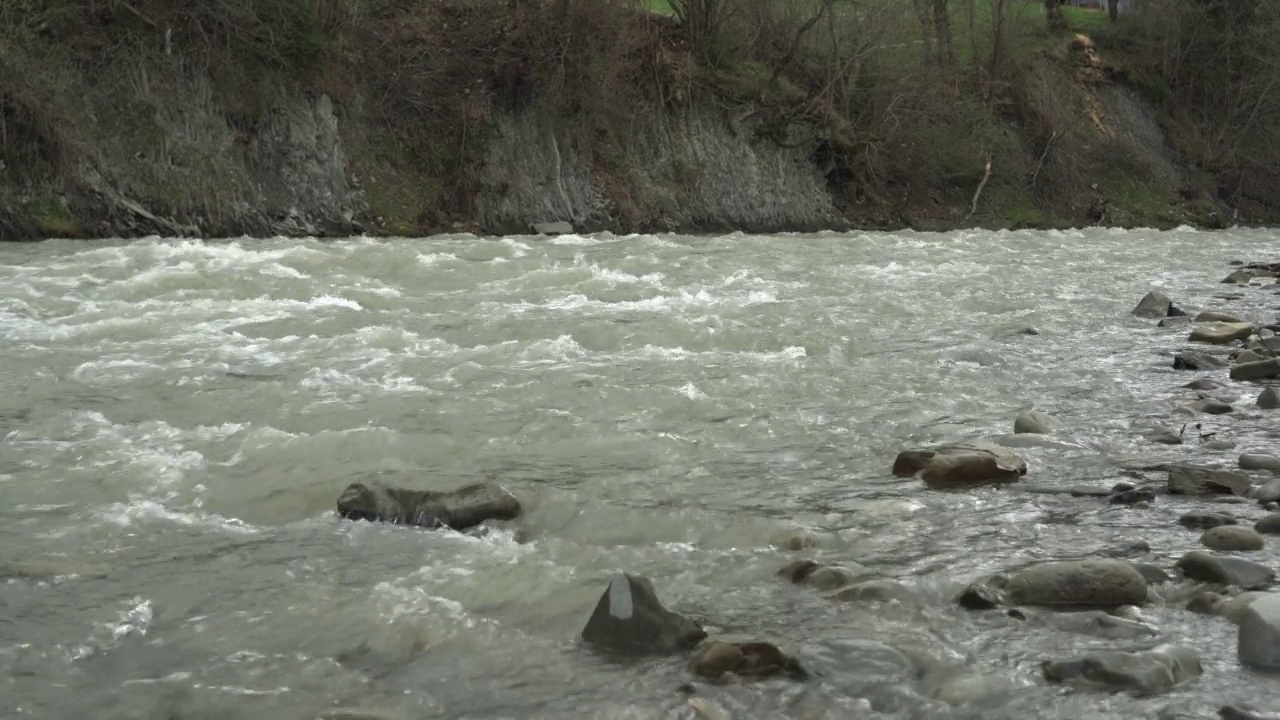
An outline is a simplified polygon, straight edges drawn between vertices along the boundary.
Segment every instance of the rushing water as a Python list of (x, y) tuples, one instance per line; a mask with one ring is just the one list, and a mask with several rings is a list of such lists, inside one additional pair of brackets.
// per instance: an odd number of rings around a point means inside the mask
[[(1181, 306), (1235, 311), (1270, 322), (1274, 294), (1218, 284), (1232, 259), (1266, 259), (1273, 233), (1091, 230), (1084, 232), (682, 237), (440, 238), (411, 241), (61, 242), (0, 246), (0, 564), (0, 716), (55, 718), (311, 718), (357, 709), (385, 718), (693, 718), (679, 686), (689, 679), (682, 657), (619, 664), (581, 647), (577, 636), (614, 570), (650, 576), (666, 604), (718, 631), (777, 642), (815, 673), (810, 682), (699, 688), (733, 718), (964, 717), (1148, 718), (1165, 706), (1208, 718), (1222, 702), (1264, 701), (1275, 686), (1238, 668), (1234, 625), (1157, 604), (1143, 611), (1165, 638), (1196, 646), (1207, 669), (1203, 678), (1154, 700), (1066, 690), (1039, 680), (1040, 659), (1134, 645), (956, 609), (949, 597), (967, 580), (1035, 559), (1079, 557), (1146, 540), (1149, 562), (1168, 565), (1198, 539), (1174, 521), (1195, 502), (1162, 496), (1151, 509), (1113, 508), (1096, 499), (990, 490), (937, 494), (887, 472), (901, 447), (1008, 434), (1015, 414), (1034, 407), (1058, 419), (1053, 445), (1025, 448), (1031, 486), (1116, 483), (1122, 464), (1182, 457), (1221, 458), (1273, 447), (1275, 435), (1243, 385), (1236, 414), (1203, 418), (1205, 430), (1239, 443), (1232, 451), (1154, 445), (1141, 438), (1153, 426), (1181, 427), (1189, 374), (1168, 367), (1187, 330), (1159, 329), (1127, 312), (1151, 286), (1163, 287)], [(484, 538), (337, 520), (332, 505), (347, 482), (370, 477), (429, 490), (494, 479), (522, 498), (526, 518)], [(924, 607), (835, 603), (773, 574), (795, 556), (864, 564), (915, 589)], [(953, 707), (930, 698), (896, 648), (911, 646), (1005, 681), (998, 693)], [(813, 534), (819, 546), (797, 555), (775, 545), (793, 532)]]

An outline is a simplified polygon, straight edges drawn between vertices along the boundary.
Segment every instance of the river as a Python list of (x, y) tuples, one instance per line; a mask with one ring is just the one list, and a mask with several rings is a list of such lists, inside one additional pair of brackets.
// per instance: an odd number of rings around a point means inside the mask
[[(1160, 286), (1181, 306), (1224, 310), (1273, 321), (1276, 296), (1219, 284), (1233, 260), (1270, 260), (1274, 232), (1091, 231), (685, 236), (440, 237), (420, 240), (57, 241), (0, 245), (0, 566), (0, 715), (17, 718), (541, 718), (693, 718), (679, 687), (690, 679), (681, 657), (617, 663), (582, 647), (577, 637), (613, 571), (649, 576), (665, 604), (719, 632), (773, 641), (805, 663), (813, 679), (699, 689), (733, 718), (964, 717), (1152, 718), (1162, 707), (1209, 718), (1223, 702), (1264, 702), (1274, 689), (1238, 667), (1234, 625), (1156, 603), (1142, 611), (1163, 637), (1199, 650), (1206, 675), (1156, 699), (1061, 689), (1039, 679), (1040, 660), (1128, 644), (958, 609), (950, 597), (970, 579), (1038, 559), (1081, 557), (1147, 541), (1146, 561), (1169, 566), (1199, 538), (1175, 522), (1195, 502), (1162, 496), (1150, 509), (1114, 507), (1095, 499), (998, 490), (940, 493), (888, 473), (900, 448), (1009, 434), (1016, 414), (1034, 408), (1056, 419), (1052, 445), (1017, 449), (1029, 462), (1028, 486), (1117, 483), (1124, 465), (1188, 457), (1232, 463), (1239, 452), (1275, 448), (1275, 423), (1251, 406), (1254, 390), (1238, 384), (1240, 412), (1198, 419), (1235, 449), (1153, 445), (1142, 434), (1156, 427), (1180, 428), (1189, 374), (1169, 367), (1186, 334), (1128, 314), (1147, 289)], [(339, 520), (332, 507), (344, 485), (368, 477), (427, 490), (492, 479), (522, 499), (525, 518), (483, 538)], [(913, 588), (923, 607), (838, 603), (774, 575), (795, 557), (864, 564)], [(950, 706), (928, 697), (895, 650), (908, 644), (1009, 682), (975, 702)], [(797, 531), (816, 538), (815, 549), (792, 553), (777, 544)]]

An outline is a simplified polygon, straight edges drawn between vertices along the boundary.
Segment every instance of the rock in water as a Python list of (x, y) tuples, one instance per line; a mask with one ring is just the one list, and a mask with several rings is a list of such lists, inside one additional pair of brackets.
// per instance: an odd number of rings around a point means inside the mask
[(1213, 344), (1226, 344), (1236, 340), (1244, 340), (1253, 334), (1255, 329), (1252, 323), (1214, 322), (1194, 328), (1188, 336), (1188, 340)]
[(1191, 409), (1208, 414), (1225, 414), (1233, 411), (1232, 406), (1215, 398), (1206, 397), (1198, 400), (1191, 405)]
[(1243, 453), (1238, 460), (1238, 465), (1241, 469), (1248, 470), (1267, 470), (1273, 473), (1280, 473), (1280, 457), (1265, 454), (1255, 453)]
[(1239, 587), (1244, 590), (1261, 590), (1269, 587), (1275, 582), (1275, 572), (1265, 565), (1235, 557), (1216, 555), (1202, 551), (1192, 551), (1185, 554), (1175, 565), (1187, 578), (1206, 583)]
[(1254, 530), (1261, 534), (1275, 535), (1280, 534), (1280, 513), (1272, 514), (1256, 522), (1254, 526)]
[(1255, 551), (1263, 549), (1263, 541), (1260, 535), (1254, 530), (1237, 525), (1225, 525), (1206, 530), (1201, 537), (1201, 543), (1212, 550), (1229, 552), (1236, 551)]
[(713, 639), (702, 644), (688, 665), (690, 671), (694, 674), (719, 680), (726, 680), (731, 678), (758, 679), (782, 675), (794, 680), (805, 680), (808, 674), (796, 659), (787, 655), (771, 643), (759, 642), (731, 643)]
[(1263, 484), (1255, 493), (1253, 497), (1257, 500), (1260, 505), (1266, 506), (1271, 503), (1280, 501), (1280, 478), (1275, 478)]
[(476, 526), (487, 520), (510, 520), (520, 516), (521, 505), (515, 497), (500, 486), (489, 483), (476, 483), (445, 492), (415, 490), (385, 486), (380, 484), (353, 483), (345, 489), (337, 502), (338, 515), (347, 519), (386, 522), (429, 528), (447, 527), (459, 531)]
[(1030, 434), (1049, 434), (1052, 430), (1052, 420), (1045, 414), (1033, 411), (1029, 411), (1021, 414), (1015, 419), (1014, 426), (1014, 433), (1017, 434), (1025, 433)]
[(1051, 606), (1112, 606), (1145, 604), (1147, 597), (1147, 581), (1130, 563), (1111, 559), (1050, 562), (1036, 565), (1017, 571), (1011, 575), (1005, 588), (1009, 598), (1015, 604)]
[(628, 654), (669, 654), (690, 649), (706, 637), (706, 633), (698, 623), (663, 607), (649, 579), (624, 573), (614, 575), (607, 590), (602, 596), (582, 633), (582, 640), (601, 649)]
[(1238, 628), (1237, 651), (1239, 661), (1246, 667), (1263, 670), (1280, 670), (1280, 594), (1271, 594), (1254, 600), (1241, 614)]
[(1280, 358), (1270, 358), (1254, 362), (1245, 362), (1234, 365), (1228, 374), (1232, 380), (1245, 381), (1272, 378), (1280, 375)]
[(1146, 696), (1163, 693), (1204, 673), (1197, 654), (1188, 648), (1165, 643), (1149, 650), (1133, 652), (1106, 652), (1070, 660), (1043, 662), (1042, 667), (1045, 678), (1051, 682), (1081, 682), (1114, 690), (1127, 691)]
[(1280, 713), (1276, 712), (1259, 711), (1253, 708), (1239, 705), (1226, 705), (1219, 708), (1219, 717), (1223, 720), (1280, 720)]
[(1275, 387), (1266, 387), (1259, 395), (1256, 400), (1256, 407), (1263, 409), (1273, 409), (1280, 408), (1280, 391)]
[(1235, 525), (1239, 523), (1234, 517), (1220, 513), (1202, 512), (1191, 512), (1183, 515), (1179, 518), (1179, 524), (1189, 528), (1205, 530), (1224, 525)]
[(1021, 457), (1006, 448), (987, 442), (976, 441), (916, 450), (901, 451), (893, 464), (893, 474), (900, 477), (909, 477), (919, 472), (926, 486), (932, 489), (968, 488), (984, 485), (1017, 482), (1027, 471), (1027, 464)]
[(1153, 319), (1165, 317), (1170, 314), (1171, 300), (1158, 290), (1152, 290), (1140, 300), (1138, 304), (1130, 313), (1136, 316)]
[(961, 607), (971, 610), (985, 610), (994, 609), (1007, 603), (1007, 597), (1003, 591), (988, 582), (978, 581), (967, 586), (956, 595), (955, 600)]
[(1212, 370), (1224, 367), (1228, 363), (1216, 357), (1200, 351), (1188, 350), (1176, 354), (1172, 366), (1175, 370)]
[(1167, 489), (1170, 494), (1196, 495), (1231, 494), (1245, 496), (1253, 486), (1251, 479), (1240, 473), (1190, 465), (1171, 465), (1168, 469)]
[(1243, 323), (1245, 323), (1245, 320), (1236, 316), (1226, 313), (1215, 311), (1203, 311), (1195, 316), (1194, 321), (1198, 323), (1203, 322)]
[(551, 221), (553, 222), (532, 223), (531, 228), (536, 234), (551, 235), (557, 235), (570, 234), (574, 232), (574, 228), (569, 222), (563, 221)]

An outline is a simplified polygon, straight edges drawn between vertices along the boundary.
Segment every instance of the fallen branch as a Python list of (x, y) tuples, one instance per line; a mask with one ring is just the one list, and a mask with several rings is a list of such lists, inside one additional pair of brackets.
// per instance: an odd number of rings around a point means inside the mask
[(976, 212), (983, 191), (990, 178), (992, 171), (992, 155), (988, 152), (985, 159), (984, 174), (973, 196), (970, 210), (966, 218), (966, 220), (973, 216)]
[(1034, 188), (1036, 181), (1054, 141), (1058, 137), (1058, 132), (1054, 131), (1048, 140), (1040, 156), (1035, 170), (1030, 179), (1030, 186)]

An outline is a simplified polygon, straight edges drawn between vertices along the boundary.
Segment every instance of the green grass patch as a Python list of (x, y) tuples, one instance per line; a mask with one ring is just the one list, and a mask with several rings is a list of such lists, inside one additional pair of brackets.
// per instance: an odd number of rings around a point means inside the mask
[(42, 236), (50, 237), (73, 238), (83, 236), (84, 232), (81, 225), (66, 209), (61, 202), (53, 198), (43, 198), (23, 203), (22, 210)]

